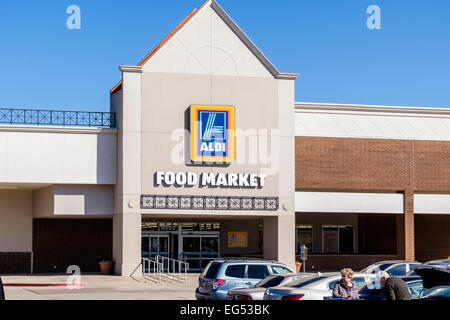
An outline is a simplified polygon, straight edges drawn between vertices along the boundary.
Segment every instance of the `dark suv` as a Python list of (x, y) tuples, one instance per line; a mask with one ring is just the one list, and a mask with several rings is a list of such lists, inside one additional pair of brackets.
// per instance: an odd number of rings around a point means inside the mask
[(237, 258), (225, 258), (223, 259), (217, 259), (210, 262), (203, 271), (199, 277), (199, 286), (196, 290), (195, 294), (197, 300), (226, 300), (228, 291), (237, 288), (250, 288), (255, 286), (256, 284), (269, 275), (276, 274), (290, 273), (294, 272), (291, 268), (279, 262), (259, 259)]

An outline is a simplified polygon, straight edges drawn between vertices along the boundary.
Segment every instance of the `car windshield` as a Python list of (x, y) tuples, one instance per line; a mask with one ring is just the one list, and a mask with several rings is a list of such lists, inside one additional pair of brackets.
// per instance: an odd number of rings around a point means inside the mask
[(294, 287), (298, 288), (303, 287), (312, 283), (316, 282), (325, 278), (327, 278), (327, 276), (314, 276), (312, 277), (302, 278), (298, 280), (295, 280), (285, 286), (290, 287)]
[(274, 287), (278, 285), (283, 281), (284, 277), (280, 276), (268, 276), (257, 284), (255, 287), (260, 288), (267, 288)]
[(376, 273), (378, 269), (378, 271), (383, 271), (390, 266), (394, 264), (395, 263), (388, 263), (380, 264), (382, 263), (378, 263), (369, 266), (361, 271), (363, 273)]

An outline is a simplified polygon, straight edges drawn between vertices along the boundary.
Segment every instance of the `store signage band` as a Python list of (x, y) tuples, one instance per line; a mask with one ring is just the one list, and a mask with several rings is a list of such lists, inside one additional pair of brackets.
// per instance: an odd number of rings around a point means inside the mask
[(157, 187), (162, 185), (167, 187), (176, 185), (177, 186), (187, 186), (191, 187), (199, 184), (200, 188), (207, 186), (212, 187), (239, 187), (243, 188), (248, 187), (252, 187), (263, 188), (265, 185), (265, 180), (268, 174), (234, 173), (208, 173), (206, 172), (199, 174), (192, 172), (165, 172), (159, 171), (155, 173), (155, 182)]

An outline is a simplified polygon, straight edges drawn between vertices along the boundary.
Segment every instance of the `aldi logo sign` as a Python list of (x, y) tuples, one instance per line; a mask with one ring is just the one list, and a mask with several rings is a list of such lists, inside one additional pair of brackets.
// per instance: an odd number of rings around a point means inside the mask
[(190, 108), (191, 142), (191, 160), (195, 162), (231, 162), (235, 160), (235, 110), (233, 106), (192, 105)]

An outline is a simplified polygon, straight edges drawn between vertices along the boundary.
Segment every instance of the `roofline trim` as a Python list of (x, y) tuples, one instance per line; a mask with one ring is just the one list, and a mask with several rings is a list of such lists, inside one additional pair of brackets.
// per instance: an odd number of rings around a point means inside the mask
[(294, 80), (300, 75), (293, 73), (280, 73), (276, 68), (258, 48), (236, 23), (215, 0), (211, 0), (211, 7), (227, 25), (255, 56), (266, 68), (270, 72), (274, 78), (279, 79), (283, 79)]
[(383, 113), (399, 113), (422, 114), (450, 115), (450, 108), (421, 107), (397, 106), (364, 105), (350, 104), (317, 103), (295, 102), (295, 112), (301, 112), (301, 110), (321, 111), (319, 110), (330, 111), (371, 112), (374, 113), (378, 112)]

